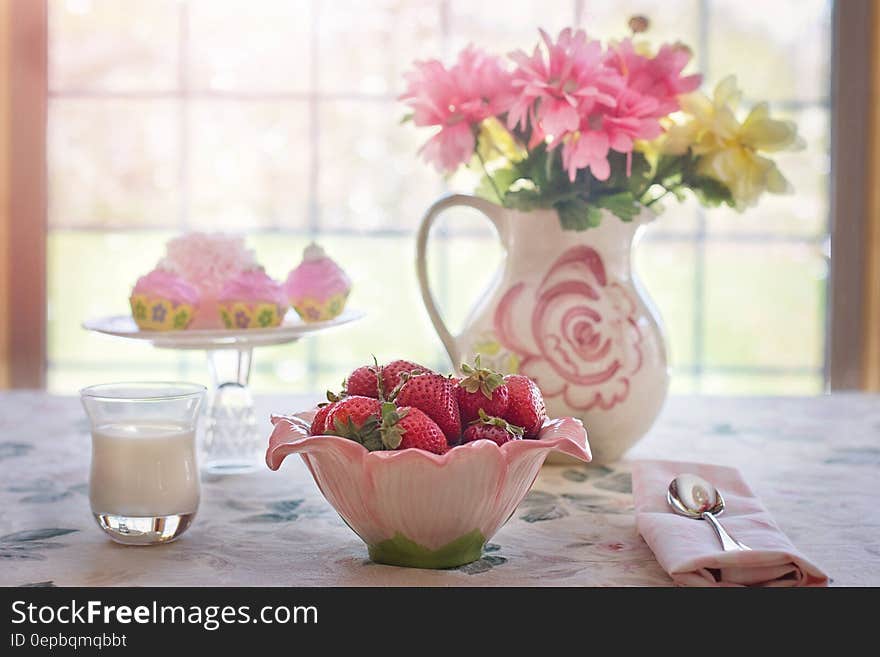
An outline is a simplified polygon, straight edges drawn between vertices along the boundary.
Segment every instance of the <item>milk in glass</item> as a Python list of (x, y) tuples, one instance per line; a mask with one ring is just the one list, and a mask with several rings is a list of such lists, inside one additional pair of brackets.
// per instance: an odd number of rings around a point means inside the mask
[(186, 426), (152, 421), (141, 423), (130, 422), (96, 426), (92, 433), (92, 455), (90, 501), (93, 512), (121, 516), (145, 517), (195, 513), (199, 503), (199, 483), (196, 459), (194, 430)]

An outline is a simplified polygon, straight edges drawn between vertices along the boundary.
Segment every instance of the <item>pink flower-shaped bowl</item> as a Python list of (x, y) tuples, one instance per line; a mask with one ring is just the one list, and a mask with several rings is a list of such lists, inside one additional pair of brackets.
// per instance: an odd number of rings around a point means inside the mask
[(311, 413), (300, 416), (273, 416), (274, 427), (265, 459), (270, 469), (277, 470), (288, 454), (299, 453), (325, 497), (344, 520), (368, 546), (370, 558), (378, 563), (421, 568), (450, 568), (480, 559), (485, 542), (509, 519), (534, 482), (547, 454), (553, 449), (587, 462), (592, 459), (583, 425), (574, 417), (547, 421), (537, 439), (510, 441), (500, 447), (490, 440), (480, 440), (456, 447), (441, 456), (415, 449), (370, 452), (356, 442), (336, 436), (309, 436), (307, 419)]

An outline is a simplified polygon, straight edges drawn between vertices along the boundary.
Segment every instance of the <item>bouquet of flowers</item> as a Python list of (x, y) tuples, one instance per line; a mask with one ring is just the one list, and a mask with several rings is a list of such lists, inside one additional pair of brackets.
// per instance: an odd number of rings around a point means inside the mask
[(721, 80), (710, 97), (698, 91), (702, 76), (683, 73), (693, 53), (683, 43), (665, 44), (657, 49), (634, 37), (647, 26), (646, 18), (637, 17), (629, 22), (635, 36), (604, 45), (581, 30), (563, 29), (554, 41), (544, 30), (531, 55), (519, 50), (502, 59), (469, 45), (449, 68), (436, 60), (416, 62), (401, 98), (412, 110), (405, 118), (416, 125), (440, 128), (421, 148), (422, 156), (444, 174), (466, 167), (479, 171), (482, 179), (475, 193), (504, 206), (521, 210), (556, 208), (564, 229), (583, 230), (599, 225), (603, 207), (624, 221), (630, 221), (645, 207), (652, 207), (669, 194), (681, 199), (689, 190), (706, 206), (725, 204), (739, 210), (755, 205), (763, 192), (786, 193), (791, 187), (768, 154), (803, 146), (793, 122), (771, 118), (767, 103), (757, 104), (742, 120), (736, 115), (740, 94), (734, 76)]

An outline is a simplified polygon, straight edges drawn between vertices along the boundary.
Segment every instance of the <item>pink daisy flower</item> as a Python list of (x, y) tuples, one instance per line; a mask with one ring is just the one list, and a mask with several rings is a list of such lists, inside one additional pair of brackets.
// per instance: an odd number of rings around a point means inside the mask
[[(588, 168), (597, 180), (606, 180), (610, 174), (610, 166), (607, 158), (609, 150), (631, 154), (636, 139), (653, 139), (661, 134), (662, 128), (656, 116), (657, 100), (625, 88), (618, 94), (614, 108), (597, 107), (597, 111), (581, 118), (577, 130), (564, 134), (551, 143), (550, 148), (555, 148), (562, 142), (563, 165), (569, 175), (570, 180), (574, 181), (578, 170)], [(630, 174), (628, 159), (627, 175)]]
[(545, 31), (540, 31), (547, 53), (546, 57), (538, 44), (531, 56), (522, 51), (512, 52), (509, 57), (518, 65), (513, 74), (512, 87), (517, 96), (508, 111), (508, 127), (513, 128), (518, 125), (524, 130), (529, 123), (536, 132), (557, 137), (565, 133), (577, 130), (583, 115), (591, 113), (595, 106), (614, 106), (616, 92), (622, 87), (622, 78), (616, 70), (607, 64), (600, 42), (588, 39), (585, 31), (566, 28), (559, 35), (555, 44)]
[(440, 130), (420, 150), (426, 160), (442, 172), (452, 171), (469, 160), (475, 149), (474, 126), (487, 118), (498, 115), (510, 101), (510, 75), (496, 58), (470, 45), (460, 53), (455, 64), (448, 69), (438, 60), (416, 62), (414, 71), (406, 74), (407, 88), (400, 98), (413, 109), (413, 121), (416, 126), (439, 126)]
[(637, 53), (630, 39), (626, 39), (611, 47), (606, 58), (606, 63), (616, 69), (625, 79), (628, 88), (641, 94), (656, 99), (657, 103), (654, 115), (658, 117), (667, 115), (679, 109), (678, 96), (698, 89), (703, 77), (697, 74), (682, 77), (682, 71), (691, 59), (692, 54), (689, 48), (680, 43), (663, 45), (653, 58)]
[(618, 97), (615, 108), (603, 117), (603, 128), (608, 135), (611, 149), (621, 153), (631, 153), (636, 139), (649, 140), (658, 137), (662, 132), (662, 127), (657, 117), (666, 113), (658, 113), (659, 101), (652, 96), (644, 95), (627, 88), (622, 91)]
[(610, 141), (608, 133), (601, 129), (595, 130), (587, 129), (583, 131), (575, 131), (566, 135), (562, 141), (563, 145), (562, 152), (563, 165), (569, 175), (570, 180), (574, 182), (578, 170), (589, 168), (592, 174), (599, 180), (606, 180), (610, 174), (610, 165), (608, 161), (608, 154), (610, 147)]

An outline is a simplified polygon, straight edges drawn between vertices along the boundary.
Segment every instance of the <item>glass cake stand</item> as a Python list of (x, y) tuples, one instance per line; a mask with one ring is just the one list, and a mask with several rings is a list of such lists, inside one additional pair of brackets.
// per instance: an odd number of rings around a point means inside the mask
[(202, 446), (202, 469), (210, 474), (238, 474), (251, 471), (263, 466), (266, 443), (265, 432), (258, 429), (249, 384), (254, 348), (292, 343), (304, 337), (357, 321), (365, 315), (362, 311), (347, 309), (339, 316), (326, 322), (304, 323), (291, 311), (280, 326), (274, 328), (239, 330), (234, 329), (163, 331), (142, 331), (128, 315), (102, 317), (84, 322), (83, 328), (97, 333), (128, 339), (147, 341), (157, 348), (181, 350), (201, 350), (207, 353), (212, 389), (206, 413), (206, 423)]

